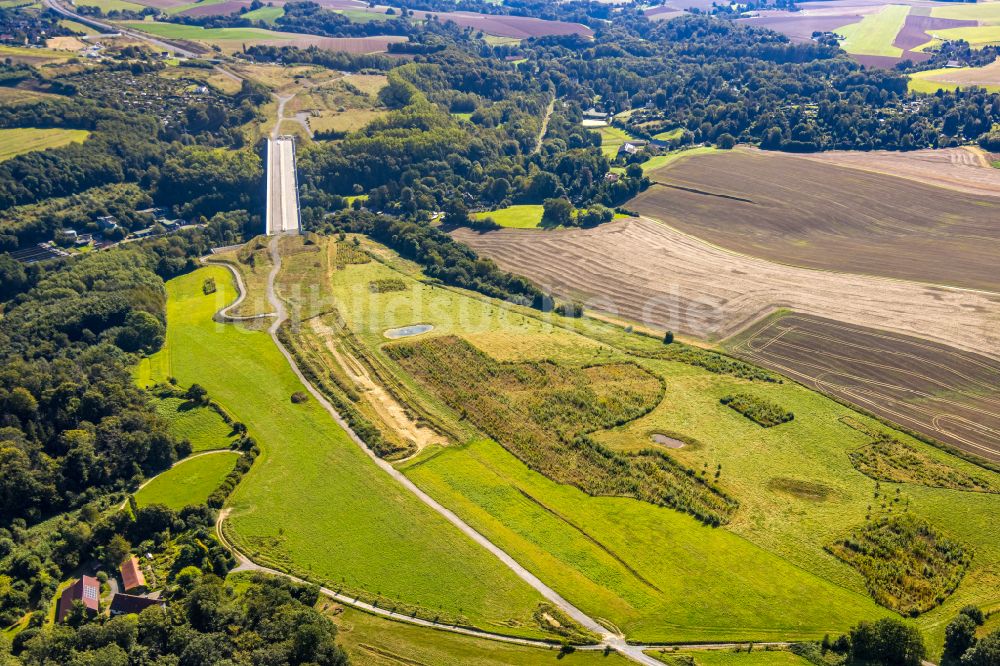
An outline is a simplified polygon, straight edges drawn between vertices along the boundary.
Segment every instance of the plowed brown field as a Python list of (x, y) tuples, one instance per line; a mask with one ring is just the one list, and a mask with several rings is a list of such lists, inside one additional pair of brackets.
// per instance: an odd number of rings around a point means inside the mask
[(628, 203), (628, 207), (723, 247), (775, 261), (812, 268), (857, 273), (1000, 292), (1000, 197), (968, 194), (887, 175), (856, 170), (784, 154), (739, 150), (699, 154), (649, 174), (656, 184)]
[(726, 345), (735, 354), (914, 430), (988, 459), (1000, 462), (1000, 362), (915, 338), (799, 314), (789, 314), (767, 320), (742, 333)]

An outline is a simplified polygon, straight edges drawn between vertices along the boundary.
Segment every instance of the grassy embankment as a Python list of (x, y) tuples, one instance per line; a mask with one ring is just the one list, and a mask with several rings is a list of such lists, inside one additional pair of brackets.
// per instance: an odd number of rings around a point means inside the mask
[(600, 651), (580, 651), (562, 656), (557, 649), (547, 650), (509, 644), (416, 627), (385, 619), (348, 608), (332, 617), (338, 628), (338, 642), (348, 653), (354, 666), (397, 666), (401, 664), (427, 666), (508, 666), (513, 663), (522, 666), (590, 666), (625, 666), (631, 662), (615, 653), (606, 656)]
[[(213, 313), (236, 297), (229, 271), (214, 265), (169, 281), (167, 346), (140, 369), (140, 379), (161, 380), (174, 375), (183, 386), (198, 382), (234, 417), (247, 425), (263, 452), (230, 498), (231, 515), (226, 524), (228, 537), (255, 560), (369, 599), (381, 596), (381, 603), (406, 608), (419, 607), (424, 617), (462, 618), (479, 627), (513, 634), (540, 635), (531, 616), (541, 598), (482, 548), (471, 542), (378, 469), (313, 399), (297, 405), (290, 401), (291, 394), (304, 390), (267, 333), (212, 321)], [(204, 296), (200, 287), (206, 277), (214, 277), (219, 290)]]
[[(844, 630), (859, 620), (889, 613), (871, 600), (861, 575), (823, 549), (864, 522), (868, 504), (879, 505), (875, 481), (853, 468), (849, 453), (870, 443), (869, 437), (839, 420), (846, 416), (880, 429), (874, 421), (796, 384), (754, 382), (673, 361), (627, 356), (621, 348), (657, 353), (662, 343), (591, 321), (559, 319), (559, 324), (586, 332), (584, 337), (485, 300), (425, 284), (403, 274), (410, 287), (405, 291), (360, 296), (372, 280), (401, 276), (388, 266), (376, 263), (346, 267), (332, 276), (333, 294), (348, 324), (377, 360), (392, 364), (380, 350), (384, 330), (419, 322), (435, 326), (430, 335), (459, 334), (493, 357), (503, 360), (550, 359), (578, 365), (633, 360), (666, 380), (666, 399), (647, 416), (593, 437), (620, 451), (647, 448), (653, 432), (679, 436), (690, 444), (668, 454), (694, 470), (721, 468), (720, 485), (742, 503), (729, 526), (708, 529), (683, 514), (628, 499), (594, 498), (530, 471), (498, 445), (487, 441), (443, 449), (431, 448), (405, 466), (407, 474), (585, 611), (610, 620), (634, 640), (706, 640), (816, 637)], [(946, 621), (965, 603), (994, 604), (1000, 599), (1000, 526), (989, 518), (1000, 510), (999, 495), (882, 482), (885, 494), (900, 489), (911, 510), (976, 553), (959, 589), (939, 607), (916, 620), (935, 648), (940, 646)], [(796, 413), (795, 421), (765, 429), (719, 402), (733, 393), (750, 393)], [(428, 413), (451, 423), (465, 441), (475, 439), (475, 430), (402, 373), (397, 379)], [(895, 437), (927, 456), (964, 472), (972, 466), (896, 432)]]
[(169, 470), (157, 476), (135, 494), (138, 505), (163, 504), (175, 510), (179, 510), (186, 506), (204, 503), (233, 469), (240, 454), (234, 452), (215, 453), (200, 455), (181, 461)]
[(11, 129), (0, 129), (0, 162), (21, 154), (63, 146), (76, 142), (81, 143), (89, 137), (90, 132), (86, 130), (62, 129), (15, 128)]

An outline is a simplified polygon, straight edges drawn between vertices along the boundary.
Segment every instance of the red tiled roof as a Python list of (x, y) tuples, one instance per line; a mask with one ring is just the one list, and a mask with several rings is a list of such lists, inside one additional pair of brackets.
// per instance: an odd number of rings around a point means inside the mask
[(121, 564), (120, 571), (124, 590), (129, 591), (147, 585), (139, 564), (138, 560), (134, 555)]
[(64, 590), (60, 598), (57, 614), (57, 619), (61, 622), (72, 607), (74, 601), (78, 600), (82, 601), (88, 610), (95, 612), (99, 609), (100, 591), (100, 585), (96, 578), (88, 576), (83, 576)]

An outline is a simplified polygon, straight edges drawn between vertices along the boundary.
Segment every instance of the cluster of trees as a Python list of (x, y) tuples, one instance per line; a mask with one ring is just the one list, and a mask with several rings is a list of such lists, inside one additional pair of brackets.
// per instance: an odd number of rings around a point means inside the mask
[(26, 666), (48, 666), (52, 664), (181, 664), (185, 666), (207, 666), (214, 664), (288, 666), (345, 666), (349, 663), (346, 655), (336, 643), (336, 625), (313, 607), (318, 599), (318, 588), (260, 574), (251, 575), (237, 587), (226, 583), (219, 577), (194, 570), (184, 577), (171, 596), (167, 608), (151, 607), (136, 615), (123, 615), (103, 622), (85, 621), (23, 631), (14, 642), (15, 664)]
[(1000, 96), (980, 90), (943, 93), (931, 98), (909, 94), (904, 73), (864, 68), (844, 56), (837, 47), (819, 44), (794, 44), (775, 32), (706, 17), (690, 16), (657, 23), (622, 16), (589, 41), (576, 37), (544, 38), (527, 49), (535, 75), (549, 79), (562, 97), (587, 105), (600, 98), (603, 110), (614, 112), (636, 109), (628, 120), (630, 131), (645, 137), (644, 125), (656, 119), (671, 127), (683, 127), (692, 143), (734, 141), (758, 143), (764, 148), (792, 151), (839, 149), (907, 149), (947, 145), (979, 137), (1000, 119)]
[(794, 420), (794, 413), (771, 401), (746, 393), (729, 394), (720, 399), (720, 403), (729, 407), (764, 427), (771, 427)]
[(957, 615), (947, 626), (945, 632), (945, 643), (941, 662), (943, 666), (993, 666), (1000, 663), (1000, 629), (995, 630), (981, 638), (977, 638), (977, 631), (985, 622), (986, 618), (982, 610), (974, 606), (964, 606)]
[[(873, 622), (863, 621), (850, 630), (849, 634), (844, 634), (833, 640), (827, 634), (820, 644), (797, 644), (792, 646), (792, 651), (817, 664), (841, 663), (850, 664), (867, 664), (873, 666), (921, 666), (926, 656), (926, 648), (919, 630), (910, 624), (895, 618), (884, 618)], [(839, 658), (830, 659), (831, 655)]]
[[(117, 183), (134, 182), (154, 192), (156, 200), (178, 205), (182, 213), (211, 215), (221, 210), (250, 207), (250, 195), (256, 191), (261, 171), (259, 156), (247, 149), (229, 152), (170, 143), (156, 117), (100, 107), (93, 102), (75, 99), (50, 101), (0, 108), (0, 127), (60, 127), (89, 130), (92, 134), (85, 142), (47, 150), (25, 153), (0, 163), (0, 211), (17, 205), (30, 204), (55, 197), (75, 195), (90, 189)], [(11, 234), (30, 242), (52, 225), (43, 221), (35, 225), (26, 225), (23, 232), (0, 224), (0, 233)], [(254, 113), (255, 105), (263, 99), (262, 92), (249, 85), (238, 108)], [(230, 130), (247, 119), (243, 113), (222, 114), (217, 120)], [(204, 110), (194, 106), (185, 116), (197, 124)]]
[[(129, 352), (155, 351), (163, 343), (165, 294), (152, 252), (132, 249), (91, 255), (40, 277), (35, 285), (6, 304), (5, 316), (0, 323), (0, 405), (0, 525), (21, 517), (33, 522), (53, 512), (80, 505), (101, 493), (170, 466), (176, 459), (179, 442), (168, 434), (165, 425), (148, 409), (146, 396), (131, 381)], [(28, 287), (26, 273), (21, 286)]]

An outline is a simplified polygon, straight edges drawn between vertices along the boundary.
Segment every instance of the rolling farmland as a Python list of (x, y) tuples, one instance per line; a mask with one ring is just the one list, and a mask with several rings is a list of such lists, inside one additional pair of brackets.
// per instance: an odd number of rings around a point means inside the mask
[[(799, 155), (800, 158), (908, 179), (934, 186), (981, 196), (1000, 197), (1000, 171), (990, 166), (987, 155), (977, 147), (965, 146), (960, 148), (932, 149), (905, 152), (889, 151), (831, 151)], [(948, 70), (958, 72), (962, 70)]]
[(461, 228), (452, 234), (501, 266), (531, 278), (544, 289), (562, 297), (583, 299), (586, 307), (661, 329), (670, 329), (708, 339), (724, 339), (777, 308), (788, 308), (861, 326), (879, 327), (922, 336), (968, 351), (997, 354), (1000, 349), (1000, 330), (996, 325), (1000, 296), (894, 280), (793, 267), (730, 252), (649, 219), (618, 220), (592, 229), (540, 233), (535, 230), (507, 229), (480, 234)]
[(1000, 271), (996, 271), (996, 257), (1000, 255), (1000, 228), (995, 222), (1000, 211), (1000, 198), (971, 195), (879, 174), (869, 174), (795, 157), (758, 151), (739, 150), (695, 156), (649, 174), (655, 185), (631, 201), (627, 206), (718, 245), (774, 261), (825, 270), (843, 271), (1000, 292)]
[(962, 352), (912, 337), (892, 334), (815, 317), (790, 314), (775, 317), (750, 328), (726, 343), (727, 348), (740, 357), (775, 370), (798, 381), (914, 430), (977, 455), (1000, 462), (1000, 362), (981, 356)]

